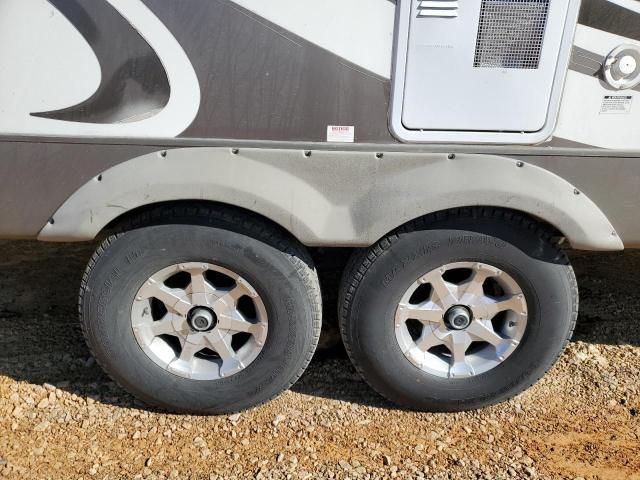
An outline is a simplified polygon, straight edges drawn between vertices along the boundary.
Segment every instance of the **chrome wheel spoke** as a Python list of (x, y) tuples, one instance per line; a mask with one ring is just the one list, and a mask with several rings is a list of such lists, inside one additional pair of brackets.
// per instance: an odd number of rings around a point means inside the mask
[(475, 297), (480, 297), (485, 295), (483, 290), (484, 284), (488, 278), (489, 278), (496, 274), (488, 270), (480, 268), (475, 268), (472, 272), (471, 278), (459, 286), (459, 291), (462, 293), (459, 295), (459, 299), (463, 304), (467, 298), (471, 300)]
[(226, 329), (235, 333), (252, 333), (252, 328), (255, 325), (243, 319), (228, 316), (220, 320), (224, 322)]
[(154, 337), (168, 334), (173, 335), (177, 333), (172, 320), (170, 319), (165, 319), (161, 320), (155, 321), (146, 325), (150, 332)]
[[(266, 308), (261, 298), (249, 283), (232, 271), (212, 264), (192, 262), (169, 266), (150, 277), (138, 291), (131, 308), (131, 324), (136, 340), (145, 354), (160, 367), (178, 376), (195, 380), (215, 380), (236, 374), (257, 359), (266, 342), (268, 331), (268, 321)], [(217, 288), (214, 283), (218, 281), (233, 285), (230, 289)], [(188, 282), (184, 288), (171, 288), (166, 285), (183, 285)], [(215, 276), (208, 277), (207, 271), (216, 272)], [(156, 300), (165, 306), (162, 310)]]
[(416, 345), (419, 350), (423, 352), (427, 352), (432, 348), (436, 346), (444, 344), (443, 340), (437, 336), (435, 332), (425, 328), (420, 338), (416, 341)]
[(201, 343), (192, 343), (188, 337), (182, 344), (182, 348), (179, 356), (179, 360), (186, 362), (191, 362), (193, 359), (196, 353), (200, 352), (204, 347)]
[(217, 330), (208, 334), (206, 338), (209, 345), (211, 349), (215, 351), (220, 357), (223, 361), (229, 359), (233, 358), (235, 356), (235, 352), (231, 346), (230, 341)]
[(484, 324), (476, 320), (471, 323), (467, 330), (470, 334), (478, 340), (487, 342), (496, 347), (508, 342), (508, 341), (496, 333), (493, 329), (488, 327)]
[(209, 284), (206, 279), (204, 273), (206, 271), (204, 268), (200, 271), (192, 272), (191, 275), (191, 284), (192, 302), (194, 305), (205, 306), (209, 304), (207, 296), (213, 289)]
[(231, 345), (230, 338), (227, 338), (218, 331), (213, 331), (207, 337), (207, 341), (211, 349), (215, 351), (220, 357), (222, 363), (219, 370), (222, 378), (242, 369), (244, 366), (237, 356)]
[(430, 284), (432, 288), (432, 301), (435, 302), (444, 309), (456, 303), (457, 299), (453, 292), (457, 291), (455, 286), (445, 281), (441, 274), (445, 272), (436, 271), (424, 276), (421, 280), (421, 282)]
[(486, 296), (483, 298), (484, 302), (477, 305), (473, 305), (474, 312), (481, 318), (485, 320), (490, 320), (498, 314), (498, 313), (506, 311), (513, 311), (520, 315), (526, 315), (526, 305), (522, 294), (517, 294), (499, 299), (494, 299)]
[(235, 287), (227, 291), (214, 302), (214, 307), (222, 308), (226, 308), (235, 307), (239, 299), (246, 295), (251, 296), (252, 292), (243, 285), (238, 282)]
[(453, 332), (449, 335), (447, 346), (451, 353), (451, 364), (449, 370), (450, 377), (461, 377), (474, 375), (474, 371), (471, 365), (467, 361), (466, 352), (471, 342), (471, 340), (466, 332)]
[(155, 298), (164, 304), (168, 310), (175, 312), (181, 315), (186, 316), (191, 308), (191, 304), (176, 294), (176, 292), (166, 286), (162, 283), (152, 279), (149, 279), (137, 294), (137, 299), (140, 300)]
[[(398, 307), (397, 318), (398, 321), (405, 321), (412, 319), (418, 320), (424, 323), (438, 323), (442, 321), (444, 311), (431, 302), (428, 302), (429, 305), (412, 305), (402, 304)], [(430, 305), (436, 308), (429, 308)]]
[(221, 325), (224, 329), (234, 333), (249, 333), (253, 335), (260, 335), (266, 326), (261, 323), (252, 323), (243, 318), (240, 313), (236, 311), (234, 315), (226, 315), (219, 317)]
[[(408, 361), (424, 372), (443, 378), (461, 378), (480, 375), (494, 368), (509, 357), (518, 348), (527, 328), (528, 319), (527, 302), (518, 283), (507, 272), (485, 263), (462, 261), (448, 264), (433, 270), (418, 278), (407, 290), (398, 302), (394, 318), (396, 339), (401, 351)], [(428, 295), (428, 299), (419, 303), (414, 298), (422, 299)], [(426, 284), (431, 291), (422, 289)]]
[(238, 358), (233, 357), (228, 359), (223, 360), (222, 364), (219, 370), (221, 377), (227, 377), (245, 368), (244, 364), (237, 359)]

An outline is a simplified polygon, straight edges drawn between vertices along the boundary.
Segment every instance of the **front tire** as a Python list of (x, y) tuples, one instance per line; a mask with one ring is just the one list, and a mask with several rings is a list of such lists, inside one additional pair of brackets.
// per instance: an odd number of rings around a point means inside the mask
[(508, 399), (535, 383), (553, 364), (568, 342), (577, 319), (578, 297), (576, 278), (566, 256), (552, 241), (550, 232), (530, 219), (499, 209), (475, 209), (451, 212), (418, 220), (383, 239), (371, 249), (356, 256), (345, 276), (342, 291), (341, 332), (351, 360), (368, 383), (383, 396), (407, 408), (431, 411), (455, 411), (479, 408)]
[(81, 325), (88, 344), (97, 361), (116, 382), (146, 403), (168, 410), (201, 414), (218, 414), (239, 411), (265, 402), (291, 386), (301, 375), (311, 359), (320, 334), (321, 310), (318, 280), (311, 261), (302, 247), (272, 226), (239, 213), (231, 215), (208, 211), (199, 216), (200, 225), (186, 225), (187, 219), (177, 219), (173, 224), (149, 226), (110, 236), (96, 251), (85, 273), (80, 296)]

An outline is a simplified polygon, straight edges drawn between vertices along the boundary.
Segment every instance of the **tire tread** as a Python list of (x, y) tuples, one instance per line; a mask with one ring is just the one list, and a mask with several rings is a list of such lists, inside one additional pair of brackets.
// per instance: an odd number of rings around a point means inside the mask
[[(459, 219), (483, 217), (490, 221), (508, 224), (530, 235), (534, 235), (554, 248), (557, 255), (556, 260), (567, 265), (571, 265), (567, 255), (554, 240), (556, 233), (549, 227), (523, 214), (499, 208), (484, 207), (458, 208), (428, 215), (406, 224), (379, 240), (373, 247), (354, 253), (345, 269), (340, 290), (339, 307), (338, 315), (340, 331), (346, 351), (355, 369), (370, 387), (390, 402), (397, 403), (397, 399), (392, 399), (368, 380), (364, 369), (353, 352), (353, 340), (348, 331), (348, 324), (354, 297), (363, 279), (376, 260), (388, 250), (405, 234), (428, 227), (452, 218)], [(572, 307), (570, 328), (561, 348), (552, 363), (556, 362), (572, 338), (575, 329), (579, 307), (578, 283), (573, 268), (568, 268), (568, 277), (572, 295)], [(522, 385), (513, 395), (517, 395), (537, 383), (546, 372), (542, 372), (539, 376), (535, 377), (527, 384)], [(413, 409), (410, 404), (400, 404), (404, 408)]]
[[(237, 232), (268, 244), (286, 254), (296, 270), (307, 290), (313, 318), (312, 323), (313, 338), (309, 349), (299, 370), (292, 378), (284, 390), (291, 388), (303, 374), (313, 357), (320, 337), (322, 320), (322, 302), (317, 274), (310, 255), (303, 246), (283, 230), (259, 218), (233, 207), (216, 207), (209, 205), (175, 205), (173, 206), (164, 206), (149, 210), (128, 220), (103, 240), (91, 257), (82, 277), (78, 303), (78, 307), (81, 330), (90, 351), (102, 369), (118, 384), (117, 376), (111, 373), (109, 366), (98, 360), (91, 348), (89, 340), (89, 324), (83, 313), (85, 299), (89, 286), (89, 280), (96, 265), (112, 244), (128, 231), (151, 226), (172, 224), (178, 219), (182, 225), (185, 220), (198, 225), (218, 227), (222, 224)], [(267, 403), (280, 394), (276, 393), (253, 407)], [(166, 408), (162, 404), (147, 400), (152, 406), (162, 409)], [(234, 409), (227, 413), (236, 413)]]

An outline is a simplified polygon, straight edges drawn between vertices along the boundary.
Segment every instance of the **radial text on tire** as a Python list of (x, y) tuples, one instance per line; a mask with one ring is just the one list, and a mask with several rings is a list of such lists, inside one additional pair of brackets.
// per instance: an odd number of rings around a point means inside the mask
[(320, 331), (321, 311), (318, 280), (311, 261), (303, 248), (274, 227), (242, 214), (226, 214), (206, 210), (198, 212), (199, 225), (189, 225), (186, 217), (172, 224), (149, 226), (110, 236), (96, 251), (85, 274), (80, 297), (81, 324), (88, 344), (98, 362), (116, 382), (146, 403), (173, 411), (212, 414), (235, 412), (267, 401), (292, 385), (304, 371), (314, 353)]
[(383, 396), (407, 408), (432, 411), (456, 411), (482, 407), (510, 398), (533, 384), (552, 366), (571, 336), (577, 316), (578, 294), (575, 276), (566, 256), (552, 240), (552, 232), (527, 217), (497, 209), (473, 209), (426, 217), (396, 231), (368, 250), (355, 256), (344, 278), (342, 290), (341, 330), (349, 355), (357, 369), (370, 385)]

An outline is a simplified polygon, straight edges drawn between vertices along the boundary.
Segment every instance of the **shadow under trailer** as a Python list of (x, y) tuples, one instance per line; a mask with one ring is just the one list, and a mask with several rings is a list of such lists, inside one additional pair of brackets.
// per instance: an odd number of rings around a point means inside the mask
[(5, 0), (0, 3), (0, 238), (52, 242), (101, 241), (84, 274), (79, 299), (81, 326), (94, 357), (112, 378), (143, 401), (170, 410), (209, 414), (235, 412), (270, 400), (298, 380), (314, 354), (322, 326), (322, 299), (313, 252), (350, 249), (339, 290), (339, 328), (350, 359), (372, 388), (390, 400), (411, 409), (437, 411), (472, 409), (509, 399), (534, 383), (553, 365), (572, 335), (578, 312), (578, 284), (565, 250), (612, 251), (640, 247), (640, 2), (634, 0), (148, 0)]

